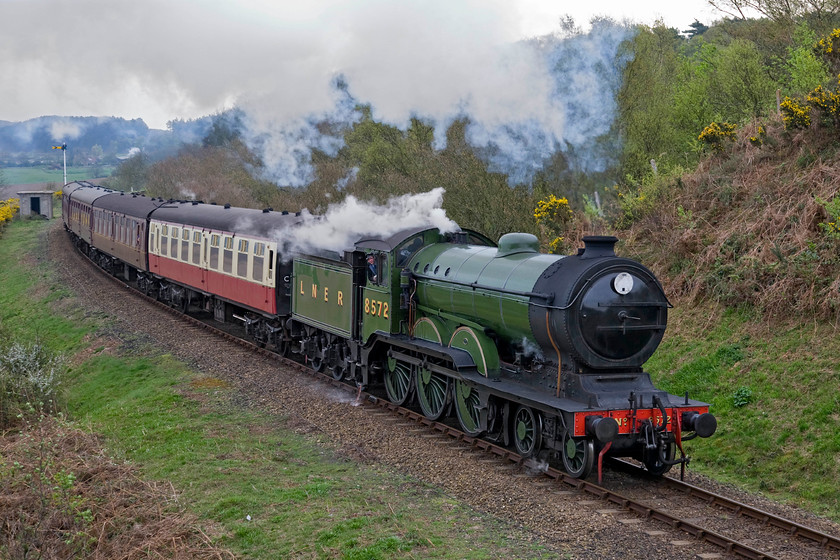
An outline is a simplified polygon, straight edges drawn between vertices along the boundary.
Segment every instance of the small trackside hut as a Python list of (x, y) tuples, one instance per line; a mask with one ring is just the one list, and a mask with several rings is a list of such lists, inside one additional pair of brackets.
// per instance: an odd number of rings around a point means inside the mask
[(20, 217), (35, 216), (43, 216), (49, 219), (53, 219), (53, 197), (54, 193), (51, 191), (21, 191), (16, 193), (20, 201)]

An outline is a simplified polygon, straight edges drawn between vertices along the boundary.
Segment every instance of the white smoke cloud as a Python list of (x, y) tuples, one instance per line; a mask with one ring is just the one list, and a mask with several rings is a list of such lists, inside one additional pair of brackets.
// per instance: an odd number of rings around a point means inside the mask
[(50, 132), (51, 136), (54, 141), (67, 140), (72, 140), (78, 138), (83, 132), (84, 128), (80, 122), (75, 122), (68, 119), (59, 119), (50, 123)]
[[(556, 152), (565, 152), (572, 168), (585, 172), (603, 172), (615, 159), (618, 138), (607, 139), (607, 150), (601, 144), (614, 123), (621, 71), (628, 58), (619, 56), (620, 44), (633, 36), (630, 28), (606, 21), (596, 22), (588, 33), (565, 37), (556, 34), (529, 41), (501, 42), (502, 33), (488, 33), (494, 40), (455, 25), (456, 18), (436, 27), (431, 20), (440, 14), (433, 11), (415, 12), (416, 3), (405, 2), (371, 13), (350, 12), (342, 35), (349, 37), (345, 48), (335, 55), (340, 78), (323, 76), (324, 83), (316, 85), (317, 109), (301, 114), (289, 113), (289, 106), (276, 103), (272, 96), (250, 97), (242, 106), (248, 115), (245, 140), (260, 155), (268, 171), (267, 177), (281, 185), (303, 186), (312, 179), (311, 152), (314, 148), (333, 156), (342, 146), (341, 133), (360, 118), (355, 104), (370, 104), (373, 118), (405, 130), (413, 117), (435, 127), (435, 146), (445, 148), (447, 128), (457, 119), (467, 119), (466, 139), (489, 162), (491, 171), (509, 174), (511, 183), (528, 183)], [(321, 130), (329, 122), (330, 131)]]
[[(558, 149), (578, 154), (588, 150), (597, 136), (607, 133), (614, 111), (617, 44), (631, 33), (624, 27), (594, 29), (588, 35), (563, 39), (553, 34), (538, 41), (521, 41), (522, 4), (512, 0), (276, 0), (248, 0), (242, 5), (203, 0), (145, 0), (141, 2), (103, 2), (99, 0), (0, 0), (0, 74), (16, 78), (0, 81), (0, 95), (5, 107), (45, 114), (144, 116), (154, 128), (175, 117), (194, 118), (237, 106), (244, 110), (245, 139), (266, 164), (266, 177), (280, 185), (303, 185), (312, 179), (311, 156), (313, 148), (334, 155), (341, 146), (341, 132), (359, 118), (354, 104), (369, 104), (374, 118), (405, 129), (413, 116), (436, 126), (436, 146), (444, 147), (446, 128), (456, 119), (469, 119), (468, 139), (495, 170), (510, 173), (513, 182), (528, 181)], [(574, 160), (582, 170), (600, 170), (611, 150), (603, 150), (599, 161)], [(83, 34), (55, 30), (84, 30)]]
[(353, 167), (347, 174), (336, 182), (335, 187), (340, 191), (347, 187), (348, 185), (353, 183), (358, 175), (359, 169), (358, 167)]
[(272, 236), (288, 255), (326, 251), (340, 252), (346, 249), (352, 249), (358, 240), (367, 236), (388, 237), (401, 230), (416, 227), (438, 228), (442, 233), (457, 231), (458, 225), (447, 217), (442, 207), (444, 189), (437, 188), (425, 193), (395, 197), (383, 205), (361, 201), (350, 195), (343, 202), (330, 205), (323, 215), (315, 216), (306, 211), (301, 212), (303, 221), (291, 227), (274, 232)]
[(85, 131), (85, 125), (81, 122), (66, 118), (49, 118), (38, 118), (27, 121), (15, 127), (15, 136), (23, 144), (29, 144), (37, 134), (48, 133), (52, 141), (57, 142), (76, 139)]

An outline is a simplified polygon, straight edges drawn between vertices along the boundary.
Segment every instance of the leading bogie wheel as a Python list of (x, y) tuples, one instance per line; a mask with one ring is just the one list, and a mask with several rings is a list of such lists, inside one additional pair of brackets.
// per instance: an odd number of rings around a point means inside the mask
[(390, 357), (387, 360), (387, 367), (384, 373), (384, 382), (386, 391), (389, 401), (396, 405), (401, 406), (408, 400), (411, 394), (413, 375), (412, 366), (406, 363)]
[(539, 451), (542, 445), (542, 418), (539, 412), (534, 410), (529, 407), (521, 404), (517, 409), (513, 419), (513, 439), (514, 445), (518, 453), (524, 457), (532, 457)]
[(449, 383), (449, 378), (441, 374), (435, 373), (424, 367), (419, 367), (415, 377), (416, 381), (417, 399), (423, 414), (430, 420), (438, 420), (444, 413), (448, 403)]
[(454, 384), (454, 397), (456, 413), (460, 425), (463, 431), (469, 435), (474, 437), (482, 434), (484, 430), (482, 430), (480, 412), (480, 397), (477, 390), (461, 380), (456, 380)]
[(594, 464), (595, 453), (594, 448), (594, 442), (588, 438), (573, 438), (567, 430), (563, 435), (561, 454), (564, 467), (568, 474), (575, 478), (586, 478), (592, 471)]

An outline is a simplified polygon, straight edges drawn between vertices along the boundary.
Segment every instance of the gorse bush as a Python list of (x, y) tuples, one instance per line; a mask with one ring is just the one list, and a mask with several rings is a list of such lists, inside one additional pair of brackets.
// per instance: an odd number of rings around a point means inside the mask
[(737, 125), (726, 122), (712, 122), (702, 131), (698, 138), (699, 140), (704, 142), (711, 147), (714, 152), (719, 152), (723, 150), (724, 142), (734, 142), (736, 138), (736, 133)]
[(8, 222), (12, 220), (19, 210), (20, 207), (18, 198), (11, 198), (6, 200), (0, 200), (0, 229)]
[(53, 353), (38, 341), (30, 344), (12, 343), (4, 347), (0, 347), (0, 429), (5, 429), (15, 424), (22, 418), (43, 413), (52, 413), (58, 410), (61, 399), (60, 390), (61, 380), (66, 369), (64, 356)]
[(780, 106), (782, 117), (786, 129), (804, 129), (809, 127), (811, 123), (811, 115), (810, 117), (811, 106), (804, 104), (799, 100), (795, 98), (785, 97)]
[(550, 194), (548, 198), (540, 200), (534, 211), (533, 215), (543, 237), (548, 240), (547, 246), (549, 253), (560, 254), (567, 250), (566, 243), (566, 232), (575, 216), (566, 197), (560, 198)]

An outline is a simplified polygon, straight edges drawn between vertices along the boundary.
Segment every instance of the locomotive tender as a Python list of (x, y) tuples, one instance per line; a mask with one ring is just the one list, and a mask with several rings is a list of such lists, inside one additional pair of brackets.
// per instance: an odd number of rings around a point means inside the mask
[[(452, 414), (466, 433), (511, 445), (524, 457), (557, 453), (571, 476), (585, 478), (604, 456), (628, 456), (641, 460), (652, 473), (660, 474), (687, 460), (681, 443), (696, 436), (710, 437), (717, 428), (708, 404), (655, 389), (643, 366), (663, 338), (670, 305), (658, 280), (640, 263), (614, 255), (615, 237), (584, 237), (585, 247), (573, 256), (540, 254), (536, 236), (520, 233), (505, 234), (497, 245), (479, 233), (466, 230), (445, 234), (434, 228), (411, 228), (390, 236), (362, 238), (342, 253), (290, 254), (283, 237), (304, 219), (297, 214), (149, 198), (107, 189), (81, 181), (65, 185), (62, 202), (65, 225), (78, 247), (109, 272), (136, 283), (139, 289), (187, 312), (192, 308), (212, 312), (217, 322), (243, 320), (247, 333), (261, 345), (272, 345), (279, 353), (303, 360), (313, 368), (364, 386), (381, 387), (386, 397), (397, 405), (416, 403), (427, 418), (436, 420)], [(377, 275), (368, 274), (367, 257), (373, 256)]]

